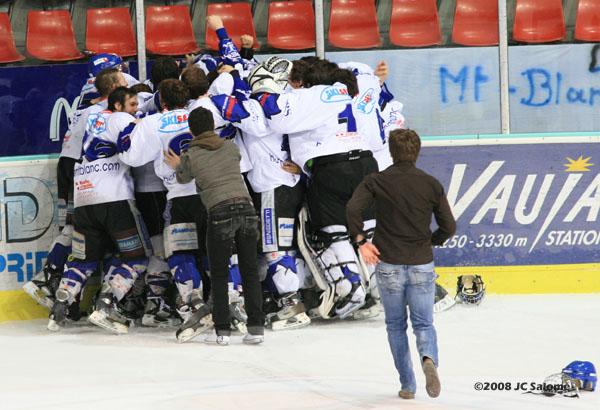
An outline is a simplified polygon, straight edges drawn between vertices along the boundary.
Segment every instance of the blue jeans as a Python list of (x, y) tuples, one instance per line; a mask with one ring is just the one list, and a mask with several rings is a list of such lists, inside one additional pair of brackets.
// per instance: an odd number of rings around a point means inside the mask
[(416, 382), (409, 350), (407, 331), (407, 319), (409, 314), (416, 339), (417, 347), (421, 361), (426, 357), (431, 358), (437, 367), (438, 363), (438, 353), (436, 332), (433, 323), (433, 309), (435, 293), (435, 282), (436, 276), (433, 262), (423, 265), (394, 265), (381, 262), (377, 265), (376, 272), (377, 282), (385, 314), (385, 320), (389, 343), (400, 380), (402, 391), (416, 392)]

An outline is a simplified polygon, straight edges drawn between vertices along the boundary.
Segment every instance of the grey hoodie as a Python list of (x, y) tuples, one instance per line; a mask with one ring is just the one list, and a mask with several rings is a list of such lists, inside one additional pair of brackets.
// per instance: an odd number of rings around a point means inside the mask
[(198, 191), (205, 206), (209, 210), (221, 202), (235, 198), (246, 197), (251, 202), (249, 194), (240, 171), (240, 151), (233, 141), (225, 140), (217, 149), (209, 150), (201, 147), (192, 140), (187, 152), (181, 154), (181, 162), (176, 170), (177, 182), (182, 183), (189, 183), (195, 178)]

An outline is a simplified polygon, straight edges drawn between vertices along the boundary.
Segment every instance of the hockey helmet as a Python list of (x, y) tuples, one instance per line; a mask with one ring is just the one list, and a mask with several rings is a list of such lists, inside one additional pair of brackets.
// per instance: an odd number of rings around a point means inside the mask
[(119, 55), (112, 53), (103, 53), (92, 56), (88, 64), (88, 72), (91, 77), (96, 77), (102, 70), (112, 68), (117, 68), (122, 69), (126, 67), (122, 59)]
[(594, 391), (596, 386), (597, 378), (595, 367), (591, 362), (587, 361), (573, 361), (564, 368), (562, 370), (562, 374), (576, 380), (580, 389), (590, 391)]
[(456, 298), (459, 302), (467, 304), (479, 305), (481, 302), (485, 294), (485, 285), (480, 275), (462, 275), (458, 277)]
[(292, 67), (291, 61), (279, 57), (273, 56), (255, 67), (250, 73), (247, 79), (253, 93), (263, 92), (279, 94), (283, 93), (287, 83), (288, 77), (291, 71)]

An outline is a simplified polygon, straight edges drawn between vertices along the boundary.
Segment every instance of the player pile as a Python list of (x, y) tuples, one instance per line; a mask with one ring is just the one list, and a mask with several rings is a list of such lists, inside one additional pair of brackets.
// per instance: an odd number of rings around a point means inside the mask
[[(37, 301), (51, 310), (48, 328), (54, 330), (80, 317), (79, 305), (86, 282), (97, 271), (102, 270), (102, 279), (88, 321), (114, 333), (125, 333), (136, 319), (144, 326), (177, 326), (178, 341), (188, 340), (211, 327), (210, 264), (206, 257), (206, 211), (193, 183), (178, 184), (174, 170), (165, 163), (165, 152), (181, 153), (193, 137), (187, 123), (188, 113), (200, 106), (212, 112), (217, 135), (234, 140), (241, 152), (241, 170), (260, 218), (259, 264), (262, 268), (266, 324), (275, 330), (307, 326), (312, 318), (362, 319), (379, 313), (372, 271), (362, 262), (346, 229), (345, 205), (364, 176), (392, 164), (387, 145), (389, 131), (405, 126), (401, 106), (384, 84), (389, 70), (383, 61), (374, 69), (358, 62), (339, 64), (309, 56), (292, 62), (275, 56), (260, 63), (253, 58), (252, 39), (243, 35), (241, 51), (236, 48), (217, 17), (207, 18), (220, 40), (220, 53), (187, 57), (185, 62), (167, 58), (156, 59), (151, 70), (151, 80), (143, 85), (127, 73), (127, 67), (117, 55), (99, 54), (90, 59), (90, 78), (83, 88), (79, 108), (74, 114), (64, 139), (58, 167), (60, 232), (51, 249), (45, 269), (24, 287)], [(234, 250), (230, 263), (229, 302), (232, 326), (245, 332), (242, 281)], [(364, 210), (365, 233), (374, 232), (373, 210)], [(262, 342), (262, 337), (247, 339), (249, 343)]]

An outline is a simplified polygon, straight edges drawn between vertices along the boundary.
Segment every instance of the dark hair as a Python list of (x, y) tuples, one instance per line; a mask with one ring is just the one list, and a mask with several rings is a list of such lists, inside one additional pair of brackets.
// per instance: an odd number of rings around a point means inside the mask
[(390, 132), (389, 139), (389, 149), (394, 163), (402, 161), (416, 163), (420, 151), (421, 143), (419, 135), (414, 131), (410, 129), (397, 129)]
[(189, 92), (185, 85), (182, 81), (175, 79), (166, 79), (161, 82), (159, 89), (161, 105), (162, 105), (169, 110), (175, 110), (173, 109), (183, 108), (187, 105)]
[(179, 79), (179, 67), (175, 59), (171, 57), (159, 57), (153, 64), (151, 68), (151, 80), (153, 84), (155, 90), (158, 90), (161, 82), (167, 79)]
[(135, 93), (137, 94), (143, 92), (152, 93), (152, 88), (147, 84), (143, 83), (139, 83), (130, 87), (130, 90)]
[(119, 75), (122, 75), (120, 71), (116, 68), (110, 68), (101, 71), (95, 78), (95, 86), (101, 96), (104, 97), (108, 96), (115, 87), (114, 86), (119, 83)]
[(304, 82), (304, 78), (310, 67), (309, 63), (302, 59), (293, 61), (292, 68), (290, 73), (288, 79), (293, 82)]
[(345, 69), (338, 68), (331, 73), (333, 83), (338, 82), (345, 84), (348, 90), (350, 96), (353, 97), (359, 94), (359, 90), (357, 80), (355, 75), (349, 70)]
[(206, 75), (203, 70), (198, 67), (194, 65), (185, 69), (182, 73), (181, 78), (184, 84), (188, 87), (189, 91), (189, 95), (191, 99), (196, 99), (201, 96), (207, 93), (209, 86), (209, 82)]
[(331, 85), (335, 82), (333, 75), (338, 69), (338, 65), (328, 60), (320, 60), (312, 60), (313, 62), (309, 64), (309, 67), (305, 73), (303, 81), (303, 86), (307, 88), (316, 85)]
[(120, 103), (123, 107), (127, 99), (137, 95), (132, 89), (125, 87), (121, 86), (116, 88), (112, 91), (108, 97), (108, 108), (111, 112), (116, 110), (115, 104)]
[(188, 117), (188, 124), (192, 135), (197, 136), (207, 131), (214, 131), (214, 121), (212, 113), (208, 110), (202, 107), (199, 107), (193, 110), (192, 110)]

